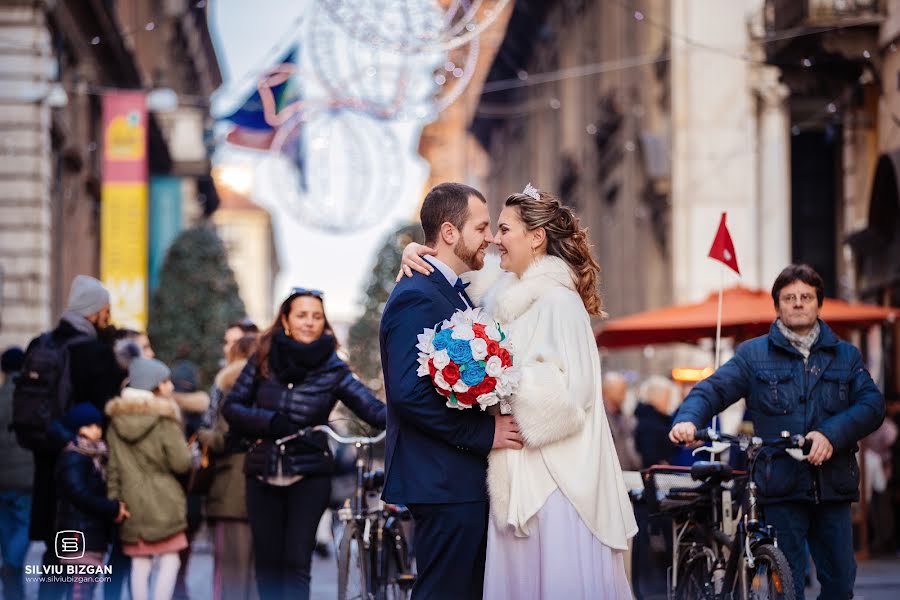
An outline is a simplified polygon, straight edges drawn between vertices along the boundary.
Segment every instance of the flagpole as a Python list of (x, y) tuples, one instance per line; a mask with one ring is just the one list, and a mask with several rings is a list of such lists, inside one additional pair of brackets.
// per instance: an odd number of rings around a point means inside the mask
[[(724, 274), (725, 265), (720, 263), (720, 283), (718, 295), (717, 320), (716, 327), (715, 352), (714, 370), (718, 370), (720, 365), (721, 347), (721, 331), (723, 304)], [(715, 432), (717, 428), (717, 415), (714, 415), (712, 421), (712, 428)]]

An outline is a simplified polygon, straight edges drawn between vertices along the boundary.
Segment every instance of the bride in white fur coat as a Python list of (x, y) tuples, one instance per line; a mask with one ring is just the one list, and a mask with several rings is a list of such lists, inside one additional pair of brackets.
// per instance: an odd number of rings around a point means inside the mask
[[(597, 286), (599, 266), (592, 256), (586, 234), (573, 212), (552, 195), (529, 187), (522, 193), (509, 196), (501, 213), (494, 243), (499, 247), (500, 262), (462, 276), (470, 283), (467, 294), (497, 320), (512, 342), (515, 364), (521, 369), (522, 379), (510, 403), (526, 446), (521, 450), (493, 450), (489, 456), (488, 485), (491, 511), (484, 588), (485, 599), (631, 599), (624, 561), (628, 540), (638, 531), (602, 402), (600, 364), (589, 316), (603, 314)], [(404, 250), (403, 266), (426, 272), (432, 268), (419, 257), (431, 250), (413, 243)]]

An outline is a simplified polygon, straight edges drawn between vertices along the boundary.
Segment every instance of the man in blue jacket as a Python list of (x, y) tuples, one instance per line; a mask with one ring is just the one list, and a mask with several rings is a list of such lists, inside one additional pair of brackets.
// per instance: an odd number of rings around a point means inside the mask
[(692, 443), (696, 430), (738, 399), (745, 398), (756, 436), (767, 438), (778, 437), (782, 431), (802, 434), (813, 443), (807, 461), (798, 462), (780, 450), (763, 457), (757, 464), (756, 478), (765, 508), (766, 521), (776, 527), (779, 545), (791, 565), (797, 599), (803, 598), (807, 545), (815, 563), (823, 599), (851, 599), (856, 571), (852, 536), (851, 503), (859, 499), (859, 469), (855, 455), (858, 441), (879, 427), (885, 415), (885, 400), (870, 376), (857, 348), (839, 339), (818, 316), (824, 297), (822, 278), (808, 265), (789, 265), (777, 278), (771, 290), (777, 316), (767, 335), (749, 341), (739, 347), (734, 357), (690, 392), (675, 417), (670, 436), (673, 442)]
[(417, 376), (418, 334), (471, 305), (458, 274), (483, 267), (484, 251), (492, 239), (489, 214), (484, 196), (474, 188), (458, 183), (441, 183), (425, 196), (420, 215), (426, 243), (437, 251), (428, 260), (437, 271), (431, 277), (416, 273), (398, 283), (385, 305), (380, 327), (380, 342), (387, 400), (386, 478), (383, 494), (385, 501), (407, 505), (414, 517), (417, 578), (413, 591), (413, 599), (479, 600), (482, 596), (488, 517), (486, 481), (487, 453), (493, 448), (522, 448), (522, 440), (510, 416), (490, 416), (476, 409), (463, 411), (446, 408), (446, 399), (437, 393), (430, 378)]

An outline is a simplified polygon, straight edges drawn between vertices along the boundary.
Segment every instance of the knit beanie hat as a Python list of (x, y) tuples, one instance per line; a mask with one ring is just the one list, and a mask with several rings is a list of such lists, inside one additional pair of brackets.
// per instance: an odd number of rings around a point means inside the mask
[(0, 369), (4, 373), (11, 373), (20, 371), (24, 363), (25, 355), (21, 348), (14, 346), (5, 350), (0, 358)]
[(77, 433), (80, 428), (88, 425), (95, 424), (101, 425), (103, 417), (99, 410), (92, 404), (88, 402), (83, 402), (73, 406), (65, 415), (62, 420), (62, 424), (71, 432)]
[(98, 279), (85, 275), (79, 275), (74, 278), (71, 286), (66, 310), (74, 312), (85, 317), (93, 315), (110, 303), (110, 294)]
[(165, 364), (158, 360), (148, 358), (140, 357), (133, 359), (129, 366), (129, 378), (128, 386), (132, 388), (148, 391), (153, 391), (163, 382), (170, 378), (170, 370)]

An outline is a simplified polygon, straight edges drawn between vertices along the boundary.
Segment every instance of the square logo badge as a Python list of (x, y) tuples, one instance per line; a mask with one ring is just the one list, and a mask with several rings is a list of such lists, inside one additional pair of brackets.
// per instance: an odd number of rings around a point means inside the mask
[(55, 550), (57, 558), (64, 560), (73, 560), (83, 558), (85, 551), (85, 538), (83, 532), (74, 530), (64, 530), (56, 533), (55, 542)]

